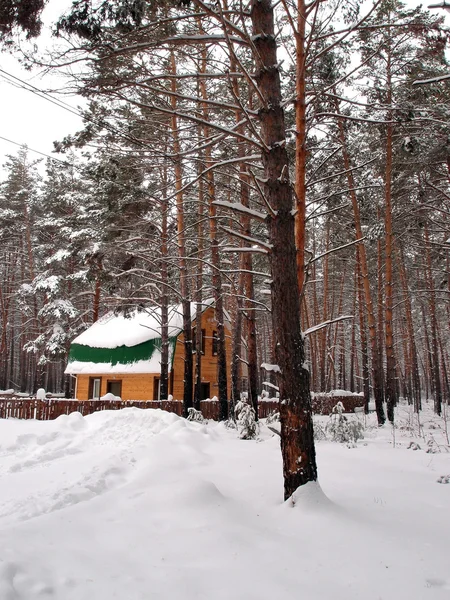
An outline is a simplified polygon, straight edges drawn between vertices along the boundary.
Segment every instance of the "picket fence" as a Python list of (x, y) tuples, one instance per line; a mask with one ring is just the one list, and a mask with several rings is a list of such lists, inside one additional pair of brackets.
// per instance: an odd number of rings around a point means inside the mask
[[(125, 408), (134, 407), (142, 409), (161, 409), (182, 416), (182, 403), (178, 401), (85, 401), (58, 399), (41, 400), (31, 397), (27, 398), (13, 395), (0, 396), (0, 419), (6, 419), (11, 418), (22, 419), (53, 420), (62, 415), (67, 415), (73, 412), (78, 412), (85, 416), (102, 410), (119, 410)], [(363, 397), (358, 395), (348, 396), (332, 396), (325, 394), (313, 396), (313, 411), (318, 414), (329, 414), (335, 404), (340, 400), (343, 404), (346, 412), (353, 412), (356, 407), (363, 407)], [(219, 401), (206, 400), (201, 402), (200, 407), (203, 417), (207, 419), (218, 420), (219, 412)], [(260, 401), (258, 408), (260, 418), (264, 418), (279, 410), (279, 402), (275, 399)]]

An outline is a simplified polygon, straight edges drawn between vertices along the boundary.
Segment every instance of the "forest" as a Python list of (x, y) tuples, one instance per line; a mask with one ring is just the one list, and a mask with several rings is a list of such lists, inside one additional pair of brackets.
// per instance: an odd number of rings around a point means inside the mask
[[(400, 396), (419, 410), (423, 399), (432, 399), (437, 415), (450, 398), (450, 276), (450, 161), (448, 63), (445, 54), (448, 36), (441, 13), (407, 7), (397, 0), (379, 0), (369, 7), (356, 1), (282, 0), (273, 6), (266, 0), (246, 4), (233, 0), (211, 4), (202, 0), (177, 3), (115, 0), (111, 2), (77, 2), (54, 26), (54, 43), (46, 55), (25, 55), (28, 63), (65, 73), (65, 89), (86, 99), (81, 130), (55, 142), (55, 159), (48, 159), (44, 171), (26, 147), (8, 158), (0, 188), (0, 389), (35, 392), (38, 387), (72, 396), (71, 381), (64, 374), (71, 339), (109, 310), (125, 313), (136, 307), (161, 306), (163, 318), (168, 304), (182, 303), (186, 356), (194, 356), (189, 303), (214, 298), (218, 318), (219, 400), (237, 401), (244, 390), (256, 406), (258, 394), (279, 388), (280, 399), (339, 389), (364, 393), (365, 401), (375, 400), (379, 425), (392, 418)], [(14, 26), (21, 26), (34, 36), (39, 31), (39, 1), (31, 25), (14, 16), (2, 27), (4, 51), (15, 51)], [(232, 316), (232, 364), (226, 366), (224, 314)], [(184, 403), (195, 404), (191, 359), (186, 361)], [(167, 395), (167, 355), (162, 361), (162, 395)], [(232, 371), (232, 389), (226, 390), (226, 368)]]

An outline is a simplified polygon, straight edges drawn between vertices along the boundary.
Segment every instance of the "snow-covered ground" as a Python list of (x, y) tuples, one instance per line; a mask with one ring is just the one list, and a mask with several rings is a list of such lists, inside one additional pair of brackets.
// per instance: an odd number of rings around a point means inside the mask
[[(317, 444), (321, 489), (311, 484), (298, 494), (295, 502), (283, 503), (279, 439), (263, 427), (260, 441), (244, 441), (222, 425), (189, 423), (175, 415), (156, 410), (129, 409), (97, 413), (84, 418), (75, 413), (52, 422), (0, 420), (0, 600), (204, 600), (429, 600), (450, 599), (450, 486), (436, 482), (442, 476), (450, 474), (450, 454), (446, 451), (442, 420), (423, 416), (426, 440), (417, 437), (418, 429), (404, 407), (398, 419), (394, 448), (391, 426), (370, 429), (354, 449), (325, 440)], [(413, 439), (421, 449), (407, 449)], [(442, 452), (426, 453), (430, 439), (432, 448)]]

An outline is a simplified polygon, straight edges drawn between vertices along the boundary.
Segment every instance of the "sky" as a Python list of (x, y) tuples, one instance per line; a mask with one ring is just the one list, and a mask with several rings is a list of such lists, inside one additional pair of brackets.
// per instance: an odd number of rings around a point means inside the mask
[[(38, 71), (28, 72), (21, 67), (17, 57), (4, 53), (0, 53), (0, 105), (2, 109), (0, 115), (0, 176), (4, 175), (3, 166), (9, 154), (17, 154), (20, 144), (27, 144), (28, 148), (58, 158), (58, 154), (52, 154), (54, 141), (63, 139), (66, 135), (77, 132), (82, 126), (81, 118), (24, 89), (13, 86), (5, 80), (3, 71), (25, 81), (42, 90), (55, 90), (51, 93), (75, 109), (84, 103), (80, 97), (63, 95), (67, 90), (67, 81), (61, 73), (43, 75)], [(51, 44), (51, 25), (72, 4), (71, 0), (50, 0), (43, 14), (44, 27), (42, 35), (36, 42), (41, 51)], [(30, 151), (30, 158), (43, 158), (41, 170), (44, 171), (45, 158), (38, 154)], [(411, 7), (418, 4), (415, 0), (407, 2)], [(1, 138), (8, 138), (9, 142)], [(447, 14), (447, 23), (450, 18)], [(58, 90), (60, 94), (54, 92)]]
[[(53, 154), (53, 141), (60, 140), (65, 136), (78, 130), (82, 125), (81, 118), (24, 89), (12, 85), (6, 81), (4, 71), (42, 90), (52, 90), (67, 91), (67, 82), (61, 74), (42, 75), (38, 70), (30, 72), (23, 69), (16, 57), (4, 52), (0, 54), (0, 104), (1, 108), (0, 125), (0, 136), (18, 144), (27, 144), (29, 148), (58, 158), (58, 154)], [(71, 0), (51, 0), (43, 13), (44, 29), (41, 38), (36, 42), (40, 51), (51, 43), (50, 24), (71, 4)], [(19, 146), (0, 138), (0, 166), (4, 165), (8, 154), (17, 155)], [(75, 96), (67, 96), (51, 92), (59, 99), (75, 108), (83, 105), (83, 100)], [(30, 159), (43, 158), (43, 164), (46, 158), (30, 151)]]

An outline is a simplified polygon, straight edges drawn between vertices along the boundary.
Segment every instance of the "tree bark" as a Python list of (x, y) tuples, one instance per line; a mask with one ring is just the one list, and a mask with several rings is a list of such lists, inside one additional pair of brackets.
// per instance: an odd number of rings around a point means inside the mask
[[(382, 365), (379, 354), (376, 323), (374, 307), (370, 285), (366, 248), (363, 241), (357, 243), (357, 253), (358, 267), (363, 286), (364, 295), (366, 306), (368, 327), (372, 364), (372, 375), (373, 389), (376, 409), (378, 425), (383, 425), (385, 421), (384, 406), (383, 372)], [(338, 119), (339, 138), (342, 145), (342, 150), (345, 170), (347, 171), (347, 179), (350, 191), (355, 227), (355, 238), (361, 240), (363, 237), (360, 212), (358, 200), (355, 190), (356, 186), (351, 167), (351, 162), (348, 150), (343, 119)], [(340, 115), (339, 103), (336, 98), (335, 105), (337, 114)]]
[(311, 403), (309, 384), (309, 372), (305, 364), (304, 344), (300, 328), (300, 308), (296, 262), (296, 253), (292, 190), (289, 178), (289, 160), (285, 145), (286, 141), (284, 119), (275, 34), (273, 8), (269, 0), (252, 0), (251, 8), (254, 54), (256, 66), (255, 80), (265, 102), (259, 111), (262, 137), (265, 145), (262, 154), (264, 173), (264, 190), (267, 201), (274, 211), (268, 217), (269, 240), (272, 246), (270, 256), (272, 275), (271, 293), (273, 325), (276, 357), (280, 371), (278, 375), (280, 394), (281, 442), (284, 482), (284, 498), (289, 498), (299, 486), (318, 479), (313, 434)]
[[(182, 185), (182, 171), (178, 125), (176, 113), (177, 105), (177, 99), (175, 95), (177, 88), (177, 82), (175, 76), (171, 80), (171, 86), (173, 94), (171, 96), (171, 107), (174, 113), (171, 118), (175, 171), (176, 206), (177, 210), (177, 231), (178, 253), (180, 272), (180, 289), (183, 319), (184, 352), (185, 350), (184, 369), (183, 413), (186, 418), (189, 410), (193, 405), (193, 365), (192, 342), (192, 326), (187, 267), (184, 218), (184, 209)], [(171, 52), (171, 71), (172, 75), (176, 75), (176, 64), (174, 52)]]

